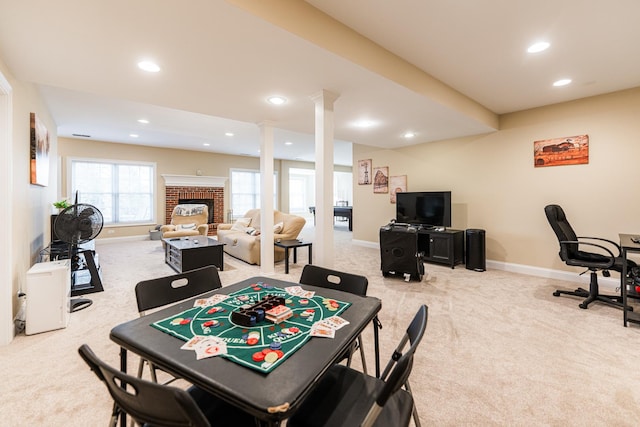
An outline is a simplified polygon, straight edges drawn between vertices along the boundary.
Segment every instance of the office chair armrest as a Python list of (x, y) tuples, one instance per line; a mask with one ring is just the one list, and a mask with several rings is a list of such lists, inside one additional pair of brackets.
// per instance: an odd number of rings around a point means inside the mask
[(615, 256), (621, 256), (621, 248), (619, 244), (615, 242), (608, 239), (595, 237), (581, 236), (577, 236), (577, 239), (586, 239), (595, 240), (603, 242), (607, 242), (609, 244), (613, 246), (617, 249), (618, 253), (619, 254)]
[(562, 252), (562, 247), (571, 244), (577, 244), (579, 249), (581, 245), (582, 245), (600, 249), (608, 254), (608, 255), (592, 252), (582, 252), (601, 257), (608, 258), (608, 263), (601, 260), (589, 260), (585, 258), (577, 259), (568, 258), (563, 260), (569, 265), (582, 266), (589, 268), (595, 268), (605, 270), (609, 269), (615, 265), (616, 257), (610, 249), (605, 246), (595, 243), (576, 240), (577, 241), (560, 241), (561, 249)]

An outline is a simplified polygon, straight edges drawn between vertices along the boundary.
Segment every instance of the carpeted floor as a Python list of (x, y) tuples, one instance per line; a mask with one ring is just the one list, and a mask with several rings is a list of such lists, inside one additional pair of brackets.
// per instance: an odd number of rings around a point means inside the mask
[[(640, 326), (622, 327), (622, 311), (595, 303), (587, 310), (579, 310), (577, 298), (551, 296), (555, 288), (575, 288), (570, 283), (494, 270), (483, 272), (426, 264), (427, 275), (421, 283), (381, 277), (379, 250), (353, 245), (347, 227), (335, 227), (335, 269), (368, 276), (369, 294), (382, 299), (383, 307), (380, 316), (383, 326), (381, 336), (382, 360), (387, 359), (420, 304), (429, 305), (427, 334), (416, 355), (411, 381), (422, 424), (444, 426), (634, 426), (640, 424), (640, 370), (635, 356), (640, 348)], [(161, 242), (147, 240), (115, 243), (96, 242), (106, 291), (88, 295), (94, 302), (91, 307), (72, 314), (68, 328), (30, 336), (18, 335), (10, 345), (0, 348), (0, 424), (10, 426), (106, 425), (112, 407), (106, 391), (77, 355), (77, 347), (87, 342), (101, 358), (118, 366), (118, 348), (109, 339), (109, 330), (116, 325), (138, 316), (133, 289), (137, 281), (174, 273), (164, 262)], [(259, 268), (225, 255), (225, 271), (220, 273), (223, 286), (259, 274)], [(284, 262), (277, 264), (275, 278), (294, 281), (299, 278), (303, 264), (292, 264), (290, 274), (284, 275)], [(305, 228), (302, 235), (313, 238), (313, 228)], [(372, 345), (368, 345), (368, 362), (373, 365)], [(372, 342), (371, 335), (365, 335), (365, 342)], [(306, 252), (299, 258), (306, 262)]]

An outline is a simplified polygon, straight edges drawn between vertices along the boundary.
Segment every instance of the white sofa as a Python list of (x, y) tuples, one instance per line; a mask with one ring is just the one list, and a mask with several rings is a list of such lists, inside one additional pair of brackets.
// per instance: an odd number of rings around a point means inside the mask
[[(234, 224), (224, 223), (218, 224), (217, 229), (217, 237), (219, 242), (225, 243), (224, 250), (226, 253), (242, 260), (250, 264), (256, 264), (260, 265), (260, 209), (251, 209), (243, 217), (237, 220)], [(307, 220), (299, 216), (280, 212), (276, 210), (274, 213), (274, 240), (292, 240), (297, 238)], [(274, 261), (283, 261), (285, 252), (284, 249), (274, 246)]]

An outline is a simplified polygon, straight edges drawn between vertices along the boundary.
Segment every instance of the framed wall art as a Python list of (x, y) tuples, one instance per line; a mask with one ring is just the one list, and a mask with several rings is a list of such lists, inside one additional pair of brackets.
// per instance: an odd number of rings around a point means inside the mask
[(389, 177), (388, 167), (374, 167), (373, 170), (373, 193), (388, 193), (389, 189), (388, 183)]
[(366, 160), (358, 160), (358, 184), (362, 185), (366, 185), (371, 184), (372, 164), (371, 158)]
[(49, 158), (50, 144), (48, 131), (45, 126), (34, 113), (30, 113), (30, 183), (42, 186), (47, 186), (49, 177)]
[(578, 135), (574, 136), (534, 141), (534, 167), (559, 166), (566, 165), (589, 164), (589, 139), (588, 135)]
[(394, 205), (396, 202), (396, 193), (401, 192), (407, 192), (407, 178), (406, 174), (401, 176), (391, 176), (389, 180), (390, 192), (390, 202)]

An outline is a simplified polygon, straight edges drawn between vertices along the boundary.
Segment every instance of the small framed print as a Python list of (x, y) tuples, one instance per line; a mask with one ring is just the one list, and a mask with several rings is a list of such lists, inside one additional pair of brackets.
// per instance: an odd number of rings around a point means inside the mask
[(389, 189), (389, 176), (388, 167), (375, 167), (373, 170), (373, 193), (388, 193)]
[(396, 202), (396, 193), (401, 192), (407, 192), (407, 178), (406, 174), (401, 176), (391, 176), (389, 180), (390, 186), (390, 203), (395, 204)]
[(366, 160), (358, 160), (358, 185), (366, 185), (371, 184), (372, 180), (371, 181), (372, 167), (372, 162), (371, 158)]
[(30, 183), (42, 186), (47, 186), (49, 178), (49, 155), (50, 147), (49, 134), (43, 122), (37, 117), (35, 113), (30, 113)]

